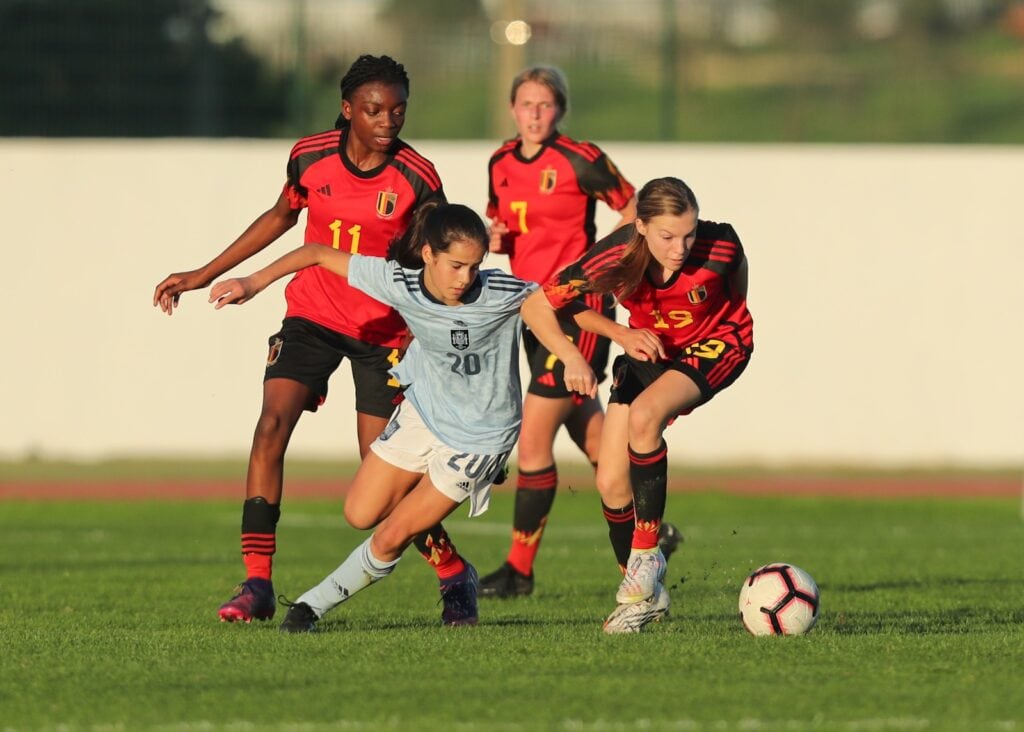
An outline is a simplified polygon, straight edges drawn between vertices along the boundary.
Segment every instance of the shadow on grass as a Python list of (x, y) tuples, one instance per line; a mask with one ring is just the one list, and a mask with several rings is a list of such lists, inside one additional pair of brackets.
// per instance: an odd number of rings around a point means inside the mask
[(827, 614), (820, 619), (818, 624), (824, 631), (841, 635), (965, 635), (1005, 631), (1020, 627), (1024, 622), (1024, 609), (1002, 610), (961, 607), (952, 609), (873, 612), (841, 612)]

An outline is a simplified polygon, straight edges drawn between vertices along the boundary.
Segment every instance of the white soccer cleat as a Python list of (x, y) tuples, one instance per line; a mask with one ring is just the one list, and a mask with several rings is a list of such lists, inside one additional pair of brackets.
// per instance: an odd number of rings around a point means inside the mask
[(652, 549), (632, 550), (628, 561), (625, 575), (616, 593), (616, 602), (620, 604), (628, 604), (650, 599), (654, 595), (657, 584), (663, 582), (666, 570), (666, 560), (660, 549), (656, 547)]
[(671, 600), (668, 592), (660, 581), (656, 587), (654, 595), (649, 599), (634, 603), (620, 604), (604, 622), (603, 629), (606, 634), (640, 633), (645, 626), (653, 622), (657, 622), (668, 615)]

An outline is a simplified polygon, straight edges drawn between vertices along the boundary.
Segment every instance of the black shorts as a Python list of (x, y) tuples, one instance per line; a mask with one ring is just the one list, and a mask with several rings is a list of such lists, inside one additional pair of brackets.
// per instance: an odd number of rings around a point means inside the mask
[[(548, 398), (564, 398), (576, 394), (566, 388), (564, 382), (564, 364), (547, 349), (527, 328), (523, 330), (523, 344), (531, 375), (527, 391), (531, 394)], [(577, 346), (592, 368), (599, 383), (605, 379), (610, 349), (610, 340), (580, 329), (571, 318), (566, 317), (559, 320), (564, 333)], [(586, 305), (611, 319), (615, 317), (614, 300), (610, 296), (586, 295)]]
[(269, 349), (264, 380), (284, 378), (299, 382), (314, 392), (315, 398), (305, 408), (314, 412), (326, 399), (328, 391), (328, 380), (346, 356), (350, 360), (355, 392), (355, 405), (358, 412), (385, 418), (390, 417), (400, 392), (400, 385), (388, 372), (401, 358), (400, 349), (369, 344), (301, 318), (289, 317), (284, 319), (281, 329), (267, 340)]
[(674, 360), (655, 362), (640, 361), (624, 354), (617, 357), (613, 365), (613, 380), (608, 403), (631, 404), (643, 390), (668, 370), (678, 371), (691, 378), (700, 389), (701, 397), (697, 403), (679, 412), (679, 416), (688, 414), (711, 399), (734, 382), (746, 368), (753, 348), (742, 343), (733, 331), (689, 345)]

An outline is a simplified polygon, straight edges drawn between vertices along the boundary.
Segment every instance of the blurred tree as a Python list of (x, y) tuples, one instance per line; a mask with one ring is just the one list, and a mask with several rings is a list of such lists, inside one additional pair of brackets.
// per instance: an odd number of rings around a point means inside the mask
[(95, 0), (3, 0), (0, 4), (0, 136), (263, 136), (285, 117), (283, 86), (239, 40), (214, 40), (210, 35), (218, 16), (206, 0)]
[(486, 14), (479, 0), (386, 0), (380, 12), (381, 18), (407, 28), (415, 29), (485, 19)]
[(402, 51), (395, 57), (407, 68), (411, 81), (411, 111), (404, 135), (410, 139), (418, 137), (487, 137), (488, 129), (491, 69), (496, 60), (495, 46), (488, 34), (489, 20), (480, 0), (384, 0), (377, 16), (394, 34), (395, 46)]

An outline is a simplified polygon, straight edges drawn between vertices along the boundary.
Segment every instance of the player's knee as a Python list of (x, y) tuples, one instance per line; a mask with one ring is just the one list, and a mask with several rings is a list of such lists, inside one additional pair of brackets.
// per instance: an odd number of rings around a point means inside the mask
[(344, 509), (344, 516), (347, 523), (353, 528), (361, 530), (366, 530), (372, 528), (378, 523), (379, 517), (374, 513), (356, 506), (351, 505), (351, 502), (346, 502)]
[(272, 413), (262, 413), (257, 423), (253, 438), (253, 453), (263, 458), (280, 458), (284, 453), (290, 436), (291, 428), (279, 415)]
[(660, 442), (660, 438), (664, 428), (664, 416), (661, 411), (644, 405), (635, 403), (630, 406), (628, 426), (629, 445), (643, 445)]
[(587, 459), (591, 464), (596, 465), (599, 460), (600, 434), (593, 435), (588, 433), (580, 446), (582, 452), (586, 455)]
[(599, 465), (595, 477), (595, 483), (602, 500), (606, 506), (620, 507), (628, 504), (632, 498), (628, 479), (628, 475), (622, 475), (616, 472), (603, 471)]

